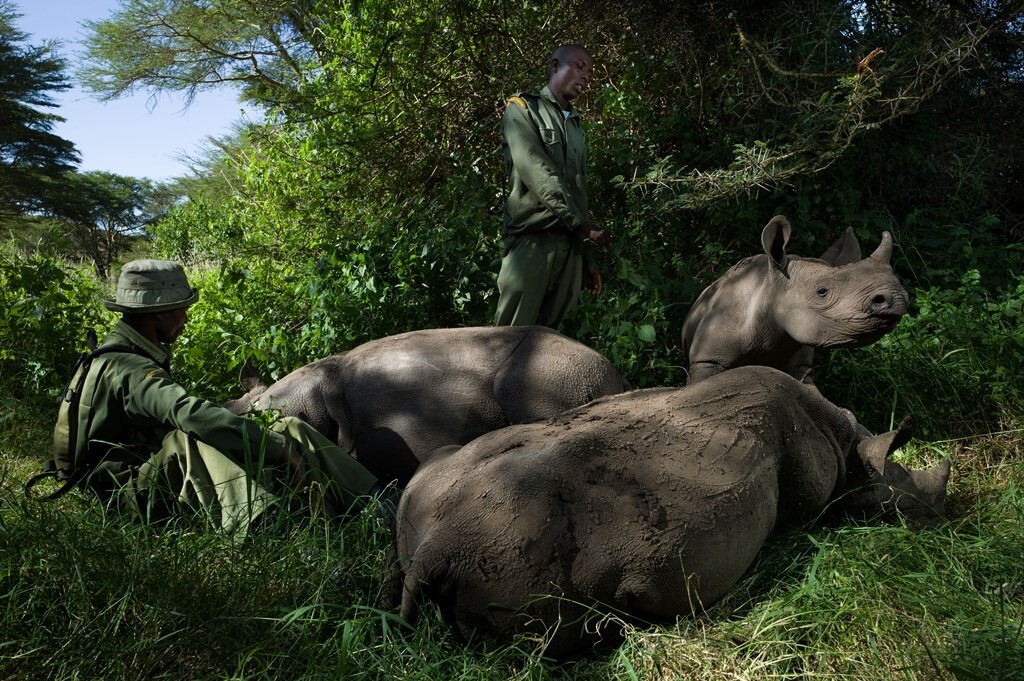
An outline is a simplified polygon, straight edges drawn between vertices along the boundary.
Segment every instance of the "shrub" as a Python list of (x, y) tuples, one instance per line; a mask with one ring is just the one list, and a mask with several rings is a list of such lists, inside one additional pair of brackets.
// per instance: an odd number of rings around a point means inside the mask
[(0, 388), (5, 394), (16, 397), (38, 394), (56, 394), (64, 385), (77, 354), (84, 350), (87, 330), (92, 329), (101, 335), (113, 318), (100, 304), (103, 287), (92, 274), (89, 268), (73, 265), (41, 250), (21, 254), (11, 245), (0, 251)]
[(827, 358), (822, 389), (832, 400), (850, 407), (869, 428), (881, 429), (905, 415), (913, 415), (922, 437), (936, 439), (1008, 427), (1013, 413), (1020, 414), (1024, 395), (1018, 379), (1024, 370), (1024, 339), (1019, 330), (1024, 322), (1024, 275), (1003, 292), (987, 292), (976, 269), (964, 273), (957, 287), (951, 289), (929, 288), (915, 291), (914, 309), (893, 332), (867, 348), (834, 352)]

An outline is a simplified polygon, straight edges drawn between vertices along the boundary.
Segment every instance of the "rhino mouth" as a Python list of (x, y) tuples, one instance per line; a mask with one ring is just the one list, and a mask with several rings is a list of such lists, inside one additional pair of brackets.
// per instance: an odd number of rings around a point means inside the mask
[(888, 331), (895, 327), (901, 320), (903, 316), (902, 314), (886, 314), (874, 314), (870, 319), (874, 321), (876, 325), (881, 327)]
[(847, 333), (834, 336), (830, 339), (819, 339), (816, 345), (820, 347), (851, 348), (860, 347), (874, 343), (892, 330), (902, 320), (902, 315), (867, 315), (856, 320), (848, 320)]
[(897, 317), (896, 319), (889, 319), (881, 320), (882, 323), (878, 323), (873, 325), (863, 333), (859, 335), (856, 341), (859, 345), (866, 345), (874, 343), (887, 334), (898, 324), (899, 320)]

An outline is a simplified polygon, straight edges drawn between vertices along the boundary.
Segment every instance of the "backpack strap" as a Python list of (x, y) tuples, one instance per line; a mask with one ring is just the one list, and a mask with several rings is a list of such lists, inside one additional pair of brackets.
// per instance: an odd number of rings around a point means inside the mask
[[(26, 498), (41, 501), (50, 501), (58, 499), (63, 496), (79, 483), (88, 474), (93, 466), (87, 465), (82, 467), (66, 478), (62, 478), (61, 472), (56, 466), (54, 460), (46, 460), (42, 466), (42, 472), (30, 478), (24, 485), (24, 491)], [(52, 478), (64, 482), (59, 489), (47, 495), (38, 497), (34, 496), (31, 491), (38, 483), (47, 478)]]
[[(95, 333), (91, 329), (87, 334), (87, 344), (89, 351), (80, 355), (72, 371), (72, 378), (63, 395), (55, 429), (54, 459), (43, 462), (42, 471), (29, 479), (24, 486), (25, 497), (40, 501), (54, 500), (63, 496), (86, 477), (100, 460), (101, 456), (90, 456), (83, 461), (74, 461), (77, 439), (78, 411), (81, 393), (93, 360), (99, 356), (115, 352), (145, 355), (148, 354), (135, 346), (115, 344), (98, 347)], [(33, 496), (32, 489), (40, 482), (51, 477), (61, 483), (61, 487), (51, 494), (40, 496)], [(57, 465), (57, 459), (62, 457), (72, 463), (70, 475)]]

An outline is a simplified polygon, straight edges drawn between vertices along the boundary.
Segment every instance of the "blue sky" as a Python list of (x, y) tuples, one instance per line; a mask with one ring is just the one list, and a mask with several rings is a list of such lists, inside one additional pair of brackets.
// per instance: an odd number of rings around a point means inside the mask
[[(182, 154), (195, 156), (205, 145), (208, 136), (220, 137), (230, 132), (233, 123), (242, 120), (243, 107), (237, 100), (237, 94), (232, 88), (199, 94), (187, 111), (181, 98), (164, 96), (152, 106), (148, 92), (102, 104), (77, 87), (53, 96), (62, 105), (53, 111), (67, 120), (53, 129), (55, 133), (75, 144), (81, 156), (80, 171), (101, 170), (123, 175), (164, 180), (187, 173), (187, 165), (179, 159)], [(13, 0), (16, 9), (23, 16), (15, 21), (16, 27), (30, 35), (29, 43), (34, 44), (53, 39), (61, 41), (60, 55), (68, 62), (68, 76), (72, 79), (81, 54), (80, 41), (84, 35), (83, 21), (109, 18), (118, 6), (118, 0)]]

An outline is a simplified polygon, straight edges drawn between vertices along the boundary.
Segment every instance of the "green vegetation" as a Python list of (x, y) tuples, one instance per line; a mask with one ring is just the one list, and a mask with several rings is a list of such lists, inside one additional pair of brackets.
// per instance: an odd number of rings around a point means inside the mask
[(933, 530), (827, 521), (781, 534), (762, 550), (759, 560), (729, 596), (700, 617), (648, 628), (631, 627), (625, 641), (593, 658), (558, 664), (537, 655), (537, 641), (523, 640), (506, 647), (472, 647), (455, 640), (431, 608), (413, 630), (393, 614), (376, 609), (386, 532), (364, 516), (343, 527), (309, 523), (280, 534), (259, 534), (240, 546), (197, 527), (143, 527), (104, 513), (94, 501), (73, 494), (51, 505), (25, 501), (20, 487), (48, 433), (24, 423), (46, 423), (47, 409), (23, 409), (2, 434), (4, 477), (0, 484), (0, 550), (7, 558), (1, 578), (0, 670), (7, 679), (118, 678), (122, 679), (337, 678), (406, 679), (475, 678), (675, 679), (680, 678), (966, 678), (1015, 679), (1024, 673), (1024, 582), (1019, 568), (1024, 537), (1024, 449), (1020, 432), (913, 446), (905, 456), (934, 460), (939, 451), (956, 461), (950, 492), (951, 522)]
[[(801, 678), (1011, 679), (1024, 677), (1024, 334), (1024, 250), (1021, 239), (1023, 17), (1019, 3), (815, 2), (565, 2), (554, 8), (520, 0), (207, 3), (122, 0), (118, 15), (94, 25), (87, 82), (103, 97), (141, 89), (192, 91), (236, 79), (247, 100), (267, 111), (266, 121), (223, 143), (192, 177), (162, 188), (125, 178), (43, 173), (31, 192), (8, 198), (0, 164), (0, 227), (12, 236), (0, 258), (0, 678), (34, 679)], [(274, 379), (311, 360), (386, 335), (416, 328), (487, 324), (493, 311), (500, 245), (501, 175), (499, 113), (504, 97), (544, 82), (544, 58), (566, 37), (592, 48), (598, 69), (581, 106), (587, 126), (594, 214), (615, 239), (601, 257), (607, 292), (581, 302), (563, 330), (609, 356), (636, 386), (679, 385), (684, 377), (679, 337), (682, 320), (697, 293), (737, 259), (759, 252), (760, 228), (778, 212), (795, 225), (793, 252), (816, 256), (850, 224), (868, 252), (886, 229), (895, 237), (894, 265), (912, 297), (911, 312), (893, 332), (871, 347), (819, 354), (816, 379), (825, 394), (879, 432), (911, 414), (919, 435), (900, 456), (918, 465), (952, 457), (948, 523), (931, 530), (826, 519), (778, 535), (730, 595), (698, 618), (631, 629), (624, 642), (589, 659), (559, 665), (537, 656), (535, 640), (499, 647), (467, 646), (453, 638), (431, 609), (415, 629), (375, 607), (385, 558), (382, 530), (367, 516), (341, 528), (310, 522), (233, 544), (196, 526), (138, 527), (74, 493), (49, 505), (25, 501), (20, 486), (47, 453), (57, 396), (90, 327), (104, 333), (113, 320), (98, 303), (112, 285), (104, 270), (137, 255), (178, 258), (203, 294), (175, 351), (174, 372), (192, 391), (218, 399), (238, 394), (237, 370), (247, 357)], [(20, 74), (20, 41), (8, 4), (0, 0), (0, 75)], [(59, 60), (42, 51), (47, 78), (32, 84), (36, 97), (61, 87)], [(89, 228), (127, 233), (97, 253)]]

